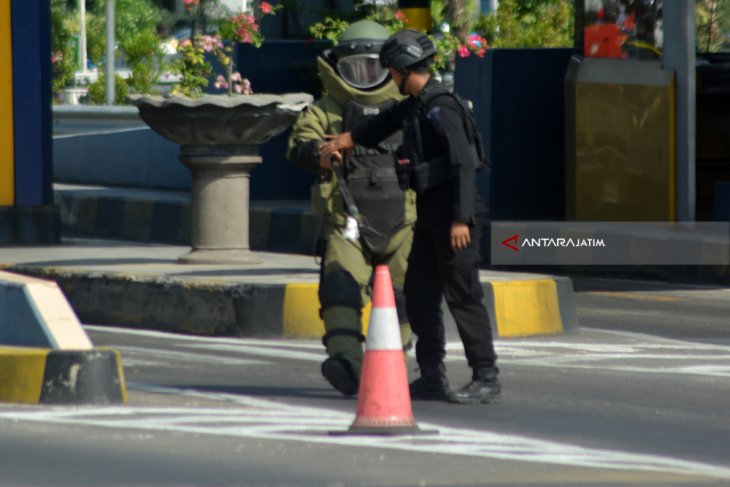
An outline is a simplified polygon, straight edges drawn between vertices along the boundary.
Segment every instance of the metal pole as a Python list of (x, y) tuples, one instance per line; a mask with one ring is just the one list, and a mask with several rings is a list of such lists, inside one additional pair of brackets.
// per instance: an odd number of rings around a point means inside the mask
[(695, 108), (696, 104), (695, 93), (695, 52), (696, 48), (694, 0), (674, 0), (663, 2), (663, 25), (664, 31), (663, 58), (664, 68), (674, 70), (676, 74), (676, 208), (678, 221), (694, 221), (696, 217), (696, 132), (695, 128), (696, 118)]
[(114, 0), (106, 0), (106, 87), (106, 105), (114, 105), (115, 93), (115, 15), (115, 4)]
[(80, 47), (79, 46), (80, 52), (80, 68), (83, 74), (87, 71), (87, 45), (86, 22), (86, 0), (79, 0), (80, 24), (80, 37), (79, 41)]

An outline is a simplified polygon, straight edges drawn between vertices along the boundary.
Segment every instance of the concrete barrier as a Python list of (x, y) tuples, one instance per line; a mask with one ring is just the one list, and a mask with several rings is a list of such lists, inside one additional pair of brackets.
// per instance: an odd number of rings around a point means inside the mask
[(120, 354), (113, 350), (95, 349), (79, 322), (77, 317), (56, 283), (51, 281), (0, 271), (0, 364), (0, 401), (31, 403), (109, 403), (126, 402), (127, 393), (122, 370)]

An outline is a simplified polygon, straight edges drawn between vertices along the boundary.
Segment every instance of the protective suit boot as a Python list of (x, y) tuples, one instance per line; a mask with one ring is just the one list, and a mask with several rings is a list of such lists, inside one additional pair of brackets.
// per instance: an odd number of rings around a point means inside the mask
[(443, 363), (433, 365), (429, 364), (420, 364), (421, 377), (412, 382), (409, 387), (411, 399), (416, 400), (447, 400), (449, 392), (449, 385), (448, 380), (445, 374), (446, 369)]
[(480, 404), (492, 402), (501, 392), (501, 385), (498, 378), (499, 369), (495, 367), (489, 367), (487, 368), (475, 368), (473, 372), (472, 379), (470, 383), (456, 391), (451, 392), (448, 398), (449, 402), (464, 404)]
[(359, 383), (359, 379), (350, 362), (343, 358), (338, 356), (334, 356), (329, 358), (322, 363), (321, 372), (325, 379), (329, 382), (332, 387), (341, 393), (346, 396), (354, 396), (358, 391)]

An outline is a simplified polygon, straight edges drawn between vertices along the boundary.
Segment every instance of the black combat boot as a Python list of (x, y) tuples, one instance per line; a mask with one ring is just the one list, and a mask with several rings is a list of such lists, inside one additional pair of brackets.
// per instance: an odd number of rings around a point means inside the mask
[(321, 372), (327, 381), (338, 391), (347, 396), (353, 396), (358, 392), (359, 382), (359, 378), (349, 361), (339, 356), (335, 356), (329, 358), (322, 363)]
[(464, 404), (481, 404), (491, 402), (501, 393), (501, 385), (498, 378), (499, 369), (495, 367), (478, 367), (473, 370), (472, 382), (456, 391), (450, 393), (448, 398), (449, 402)]
[(421, 377), (410, 384), (409, 388), (411, 399), (416, 400), (448, 400), (449, 386), (448, 380), (445, 374), (446, 369), (443, 363), (437, 364), (424, 364), (420, 365)]

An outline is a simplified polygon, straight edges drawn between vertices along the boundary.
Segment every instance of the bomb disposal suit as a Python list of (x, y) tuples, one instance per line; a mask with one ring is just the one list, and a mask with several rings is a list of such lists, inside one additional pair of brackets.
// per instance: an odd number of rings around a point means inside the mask
[[(400, 189), (395, 171), (393, 153), (401, 143), (402, 135), (399, 131), (370, 148), (359, 147), (345, 157), (341, 167), (331, 170), (323, 170), (320, 165), (319, 146), (328, 136), (351, 130), (401, 100), (398, 90), (379, 61), (380, 48), (389, 35), (383, 27), (373, 21), (361, 21), (353, 24), (344, 32), (337, 46), (316, 59), (326, 94), (303, 112), (294, 125), (289, 141), (288, 158), (307, 171), (320, 174), (314, 196), (315, 209), (324, 213), (324, 250), (319, 287), (320, 313), (324, 321), (326, 333), (323, 339), (329, 357), (322, 365), (322, 374), (334, 388), (348, 396), (357, 392), (363, 355), (362, 308), (369, 301), (374, 265), (387, 264), (392, 276), (403, 342), (410, 343), (410, 332), (404, 307), (403, 288), (408, 257), (411, 249), (415, 218), (415, 192)], [(359, 235), (353, 233), (352, 224), (356, 222)]]

